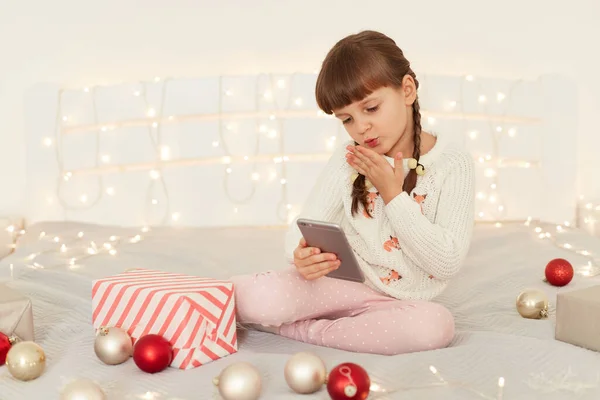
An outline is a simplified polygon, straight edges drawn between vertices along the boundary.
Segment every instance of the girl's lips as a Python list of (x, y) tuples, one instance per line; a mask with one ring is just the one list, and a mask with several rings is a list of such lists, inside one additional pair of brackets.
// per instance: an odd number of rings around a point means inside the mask
[(373, 138), (375, 139), (370, 139), (367, 141), (365, 141), (365, 144), (370, 147), (372, 148), (377, 146), (379, 142), (378, 138)]

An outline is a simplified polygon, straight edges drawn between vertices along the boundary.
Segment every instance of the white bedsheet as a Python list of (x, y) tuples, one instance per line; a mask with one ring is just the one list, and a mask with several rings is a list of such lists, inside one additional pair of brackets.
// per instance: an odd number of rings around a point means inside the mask
[[(600, 397), (600, 354), (554, 340), (554, 320), (528, 320), (520, 317), (515, 308), (515, 298), (523, 288), (532, 287), (544, 289), (553, 304), (558, 290), (569, 290), (600, 283), (600, 278), (576, 277), (570, 285), (561, 289), (553, 288), (542, 281), (545, 264), (553, 257), (566, 257), (581, 265), (585, 260), (559, 249), (537, 238), (530, 229), (518, 224), (502, 227), (482, 226), (476, 228), (472, 249), (462, 272), (436, 301), (446, 304), (455, 315), (457, 334), (452, 344), (446, 349), (391, 357), (359, 354), (308, 345), (261, 332), (241, 332), (239, 353), (193, 370), (182, 371), (171, 368), (156, 375), (144, 374), (131, 361), (118, 366), (105, 366), (95, 356), (93, 350), (94, 333), (91, 324), (91, 283), (94, 278), (110, 275), (136, 266), (222, 278), (239, 273), (281, 268), (283, 264), (283, 231), (276, 229), (187, 229), (165, 228), (143, 233), (138, 230), (71, 223), (45, 223), (30, 227), (14, 254), (0, 261), (0, 279), (31, 297), (33, 301), (37, 340), (48, 356), (46, 373), (37, 380), (25, 383), (14, 380), (4, 366), (0, 368), (0, 400), (38, 399), (58, 399), (61, 385), (77, 377), (91, 378), (103, 385), (109, 399), (218, 399), (212, 380), (226, 365), (241, 360), (253, 362), (263, 374), (263, 399), (328, 399), (325, 388), (315, 395), (296, 395), (287, 387), (283, 375), (283, 367), (289, 356), (297, 351), (310, 350), (322, 356), (328, 367), (347, 361), (359, 363), (368, 370), (373, 381), (391, 390), (404, 386), (426, 385), (437, 381), (428, 368), (433, 364), (446, 380), (463, 382), (492, 398), (496, 397), (498, 376), (506, 377), (503, 400), (530, 399), (596, 399)], [(115, 256), (103, 254), (89, 258), (73, 269), (68, 267), (69, 245), (65, 254), (40, 255), (35, 261), (44, 267), (32, 268), (24, 258), (32, 253), (59, 247), (63, 240), (74, 239), (79, 231), (85, 232), (81, 244), (93, 240), (100, 246), (113, 235), (125, 238), (141, 234), (144, 239), (137, 243), (121, 243)], [(480, 398), (461, 388), (439, 387), (408, 391), (399, 390), (385, 395), (373, 393), (369, 399), (463, 399)], [(569, 238), (571, 244), (585, 243), (588, 250), (600, 251), (600, 244), (597, 239), (578, 233)], [(38, 239), (41, 231), (47, 232), (45, 240)], [(571, 373), (561, 386), (559, 380)], [(61, 242), (51, 241), (57, 235)]]

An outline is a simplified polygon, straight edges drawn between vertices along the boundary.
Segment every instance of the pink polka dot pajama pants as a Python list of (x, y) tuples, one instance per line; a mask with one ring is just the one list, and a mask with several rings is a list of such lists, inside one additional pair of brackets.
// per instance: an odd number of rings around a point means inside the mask
[(454, 318), (444, 306), (433, 302), (409, 300), (398, 300), (375, 291), (364, 284), (324, 277), (310, 281), (305, 279), (292, 267), (288, 269), (233, 277), (238, 322), (242, 324), (257, 324), (279, 327), (279, 334), (288, 338), (316, 345), (356, 352), (390, 355), (437, 349), (447, 347), (454, 337)]

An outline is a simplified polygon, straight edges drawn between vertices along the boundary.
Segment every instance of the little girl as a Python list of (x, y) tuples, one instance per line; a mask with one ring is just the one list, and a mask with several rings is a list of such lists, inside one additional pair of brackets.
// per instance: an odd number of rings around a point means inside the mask
[(324, 276), (341, 265), (335, 256), (307, 246), (295, 222), (291, 224), (286, 240), (287, 269), (234, 277), (238, 322), (259, 330), (271, 332), (299, 341), (351, 351), (389, 355), (443, 348), (450, 344), (454, 335), (454, 318), (445, 307), (432, 301), (458, 272), (469, 249), (474, 221), (474, 164), (471, 156), (439, 136), (423, 131), (417, 93), (419, 84), (409, 63), (393, 40), (378, 32), (365, 31), (341, 39), (327, 54), (316, 83), (316, 100), (321, 110), (340, 119), (352, 140), (336, 149), (314, 186), (299, 217), (338, 223), (343, 229), (366, 277), (366, 283), (356, 283)]

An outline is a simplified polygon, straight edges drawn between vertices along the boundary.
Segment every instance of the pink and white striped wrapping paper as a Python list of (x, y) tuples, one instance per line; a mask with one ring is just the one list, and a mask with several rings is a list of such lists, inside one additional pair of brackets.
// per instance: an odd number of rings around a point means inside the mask
[(94, 281), (92, 290), (93, 326), (96, 330), (101, 327), (119, 327), (127, 330), (134, 343), (141, 337), (148, 334), (158, 334), (166, 338), (174, 348), (174, 359), (170, 366), (182, 369), (191, 369), (237, 352), (237, 340), (233, 282), (144, 269), (135, 269), (116, 275)]

